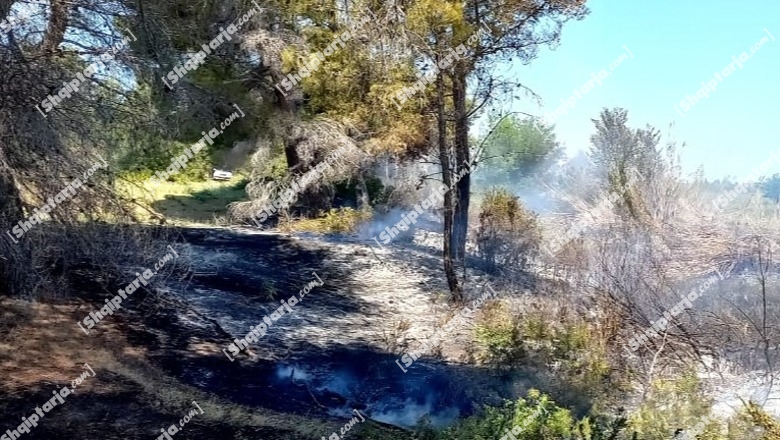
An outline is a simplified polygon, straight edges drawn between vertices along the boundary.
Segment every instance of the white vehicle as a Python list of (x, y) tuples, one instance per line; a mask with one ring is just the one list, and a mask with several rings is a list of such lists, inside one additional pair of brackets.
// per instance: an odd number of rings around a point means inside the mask
[(212, 179), (215, 180), (231, 180), (233, 176), (232, 172), (225, 171), (223, 170), (213, 169)]

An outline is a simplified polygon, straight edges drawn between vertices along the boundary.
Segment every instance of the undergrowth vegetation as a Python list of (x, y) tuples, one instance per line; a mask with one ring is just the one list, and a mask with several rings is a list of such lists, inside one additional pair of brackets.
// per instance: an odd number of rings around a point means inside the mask
[(487, 268), (491, 270), (496, 270), (500, 268), (511, 269), (523, 269), (539, 247), (541, 239), (541, 231), (534, 214), (522, 206), (518, 197), (505, 188), (490, 188), (482, 198), (479, 217), (479, 224), (475, 236), (478, 254)]
[(372, 215), (371, 211), (367, 210), (358, 210), (348, 207), (331, 209), (319, 216), (312, 218), (282, 218), (278, 226), (281, 231), (288, 232), (305, 232), (328, 233), (346, 233), (355, 232), (361, 224), (371, 219)]
[(482, 414), (468, 418), (451, 427), (438, 432), (422, 430), (417, 438), (421, 440), (485, 440), (503, 438), (515, 438), (519, 440), (615, 440), (620, 432), (626, 427), (625, 418), (587, 417), (578, 418), (568, 409), (560, 406), (547, 395), (531, 388), (525, 398), (520, 398), (515, 401), (506, 401), (502, 407), (486, 407)]
[[(758, 174), (739, 184), (683, 174), (677, 141), (651, 126), (630, 126), (627, 109), (603, 109), (593, 122), (589, 151), (568, 159), (552, 125), (508, 111), (515, 96), (537, 96), (503, 73), (508, 62), (526, 65), (560, 42), (565, 24), (589, 14), (586, 0), (470, 1), (170, 0), (158, 1), (0, 0), (0, 247), (0, 294), (15, 301), (0, 312), (0, 370), (10, 383), (27, 373), (28, 360), (56, 361), (30, 373), (29, 393), (49, 392), (51, 372), (81, 360), (87, 350), (74, 320), (107, 306), (112, 316), (103, 323), (109, 379), (92, 397), (143, 391), (148, 403), (76, 410), (62, 426), (74, 427), (95, 412), (95, 426), (125, 427), (115, 416), (128, 408), (143, 423), (160, 408), (179, 411), (189, 399), (214, 392), (227, 400), (207, 405), (215, 414), (252, 430), (223, 438), (317, 438), (334, 412), (352, 403), (378, 412), (375, 397), (387, 391), (381, 380), (359, 398), (298, 383), (293, 370), (289, 380), (304, 399), (279, 393), (278, 401), (249, 399), (273, 366), (294, 358), (331, 359), (331, 334), (344, 328), (340, 345), (365, 351), (383, 345), (389, 358), (431, 329), (454, 332), (414, 362), (435, 362), (459, 383), (457, 408), (480, 408), (447, 427), (433, 427), (430, 418), (420, 421), (420, 440), (665, 440), (689, 431), (699, 440), (780, 440), (780, 426), (768, 407), (746, 398), (727, 411), (723, 395), (745, 391), (740, 379), (753, 372), (771, 380), (765, 395), (770, 402), (780, 358), (780, 173), (768, 180)], [(219, 351), (248, 321), (260, 322), (268, 304), (298, 315), (265, 330), (282, 333), (283, 325), (299, 325), (282, 344), (268, 344), (225, 362)], [(167, 252), (179, 248), (183, 256), (148, 278), (117, 315), (106, 301)], [(322, 268), (329, 283), (294, 311), (287, 302), (300, 282), (296, 274)], [(356, 429), (355, 438), (403, 440), (412, 430), (367, 423)], [(501, 294), (449, 325), (478, 285), (493, 284)], [(296, 409), (262, 418), (229, 399)], [(366, 231), (388, 236), (387, 246), (368, 263)], [(63, 340), (39, 347), (24, 338), (38, 327)], [(156, 380), (124, 363), (125, 355), (147, 362)], [(334, 234), (309, 242), (267, 232)], [(26, 410), (28, 402), (3, 380), (0, 389)], [(212, 181), (213, 169), (234, 171), (232, 181)], [(208, 146), (196, 153), (186, 149), (208, 134)], [(174, 172), (163, 183), (149, 178), (169, 168)], [(33, 7), (33, 18), (16, 21), (23, 7)], [(780, 159), (767, 153), (761, 172)], [(417, 403), (422, 414), (441, 402)], [(85, 79), (99, 55), (103, 65)], [(17, 426), (23, 410), (10, 408)], [(185, 378), (202, 389), (178, 386)]]

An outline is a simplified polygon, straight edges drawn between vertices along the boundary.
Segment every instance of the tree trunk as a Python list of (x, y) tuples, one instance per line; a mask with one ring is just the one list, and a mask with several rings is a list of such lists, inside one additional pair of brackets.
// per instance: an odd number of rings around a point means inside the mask
[[(454, 301), (458, 302), (462, 301), (462, 292), (457, 278), (453, 261), (453, 249), (452, 245), (454, 210), (454, 190), (448, 190), (444, 195), (444, 204), (443, 259), (445, 274), (450, 292)], [(448, 188), (452, 188), (452, 172), (446, 138), (446, 124), (444, 108), (445, 104), (444, 97), (444, 79), (443, 72), (438, 72), (436, 81), (437, 91), (437, 98), (438, 148), (442, 171), (442, 178), (444, 185)]]
[(362, 170), (358, 172), (356, 187), (357, 199), (357, 206), (359, 211), (370, 211), (370, 199), (366, 182), (364, 174), (363, 174)]
[(0, 0), (0, 22), (1, 22), (7, 18), (10, 11), (12, 7), (15, 2), (15, 0)]
[(50, 0), (50, 6), (51, 12), (47, 28), (44, 34), (41, 46), (43, 53), (48, 54), (54, 53), (55, 51), (63, 41), (69, 20), (70, 2), (63, 0)]
[(285, 139), (285, 148), (284, 148), (288, 171), (292, 173), (301, 171), (299, 169), (301, 164), (301, 160), (297, 150), (298, 143), (297, 139), (291, 139), (291, 134), (289, 129), (287, 132), (287, 139)]
[(454, 138), (455, 148), (455, 164), (454, 168), (461, 177), (457, 184), (456, 200), (454, 216), (454, 227), (452, 241), (455, 260), (464, 265), (468, 227), (468, 214), (470, 203), (470, 157), (468, 133), (469, 124), (466, 106), (466, 71), (461, 68), (456, 68), (452, 78), (453, 101), (455, 114), (455, 134)]
[[(4, 236), (8, 230), (13, 236), (12, 228), (23, 218), (23, 206), (19, 190), (16, 184), (12, 170), (7, 164), (3, 153), (2, 146), (0, 146), (0, 231)], [(12, 242), (9, 236), (0, 237), (0, 276), (0, 295), (17, 293), (19, 286), (18, 279), (19, 273), (18, 268), (26, 266), (19, 256), (20, 245)], [(23, 270), (22, 274), (29, 273)]]
[[(281, 113), (290, 119), (281, 123), (286, 126), (283, 130), (284, 144), (284, 151), (286, 159), (288, 171), (292, 173), (299, 170), (301, 160), (297, 150), (298, 140), (293, 138), (293, 129), (292, 125), (296, 119), (296, 102), (291, 99), (279, 89), (274, 89), (274, 93), (278, 101)], [(271, 76), (278, 85), (285, 77), (279, 72), (272, 71)]]
[(8, 164), (2, 146), (0, 146), (0, 227), (6, 227), (7, 225), (15, 223), (22, 219), (23, 213), (23, 206), (19, 190), (16, 184), (12, 168)]

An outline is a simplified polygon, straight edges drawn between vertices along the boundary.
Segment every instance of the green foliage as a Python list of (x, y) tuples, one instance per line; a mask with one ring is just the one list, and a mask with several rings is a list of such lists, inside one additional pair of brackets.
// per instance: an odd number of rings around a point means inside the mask
[(540, 166), (545, 162), (551, 162), (562, 155), (562, 149), (556, 140), (552, 127), (542, 126), (537, 128), (531, 119), (519, 119), (511, 115), (499, 121), (494, 117), (490, 118), (489, 125), (496, 128), (485, 141), (482, 156), (484, 167), (490, 171), (490, 182), (505, 184), (515, 183), (533, 174), (538, 175)]
[(476, 339), (484, 351), (483, 359), (491, 363), (511, 365), (523, 355), (524, 350), (521, 331), (505, 303), (498, 301), (493, 301), (483, 306), (479, 321), (476, 326)]
[[(744, 415), (747, 416), (754, 426), (761, 429), (752, 431), (752, 438), (757, 438), (760, 440), (780, 440), (780, 423), (774, 418), (768, 414), (758, 405), (751, 401), (748, 404), (744, 411)], [(762, 436), (758, 437), (759, 432), (756, 431), (763, 431)]]
[(500, 301), (495, 301), (485, 305), (478, 316), (475, 327), (475, 337), (479, 350), (479, 359), (496, 366), (513, 368), (521, 361), (524, 366), (536, 365), (541, 368), (547, 368), (551, 365), (556, 365), (554, 375), (569, 386), (575, 386), (586, 394), (603, 397), (607, 391), (612, 372), (611, 364), (608, 359), (607, 341), (585, 323), (579, 321), (563, 310), (559, 310), (557, 318), (552, 318), (550, 313), (536, 309), (526, 314), (512, 314), (507, 305)]
[[(701, 385), (693, 370), (675, 379), (658, 379), (651, 385), (651, 389), (636, 412), (630, 417), (630, 427), (644, 440), (666, 440), (670, 438), (679, 430), (688, 430), (701, 421), (702, 417), (709, 415), (711, 405), (711, 401), (703, 397)], [(710, 421), (699, 440), (713, 440), (723, 438), (715, 435), (717, 431), (717, 424)]]
[(260, 167), (254, 170), (259, 173), (259, 177), (271, 180), (282, 180), (288, 175), (287, 160), (283, 151), (280, 149), (273, 154), (272, 154), (270, 158), (262, 163)]
[[(419, 115), (423, 104), (410, 102), (398, 109), (388, 98), (402, 88), (416, 82), (415, 60), (410, 51), (397, 48), (391, 36), (400, 22), (369, 20), (341, 47), (325, 58), (312, 73), (303, 79), (298, 86), (306, 97), (300, 112), (303, 118), (322, 117), (347, 125), (357, 132), (373, 134), (364, 142), (368, 151), (388, 151), (396, 153), (405, 153), (427, 148), (426, 120)], [(290, 19), (289, 24), (298, 30), (300, 44), (286, 46), (281, 55), (281, 75), (298, 72), (312, 60), (316, 52), (322, 52), (344, 32), (350, 29), (349, 24), (361, 23), (366, 16), (368, 7), (378, 17), (395, 14), (373, 2), (351, 2), (348, 9), (349, 21), (345, 13), (335, 17), (335, 7), (308, 0), (298, 0), (284, 4), (283, 9), (298, 11)]]
[(514, 402), (507, 401), (503, 407), (487, 407), (481, 414), (470, 417), (451, 427), (434, 434), (429, 433), (420, 439), (441, 440), (447, 439), (458, 440), (495, 440), (503, 437), (510, 431), (517, 440), (558, 440), (562, 439), (581, 440), (613, 440), (624, 425), (620, 420), (615, 421), (607, 417), (584, 418), (578, 421), (568, 409), (559, 406), (547, 395), (531, 388), (525, 398), (521, 398)]
[[(126, 105), (134, 107), (152, 107), (144, 116), (146, 126), (139, 128), (137, 120), (122, 120), (111, 114), (102, 128), (112, 141), (111, 155), (115, 160), (120, 175), (133, 180), (145, 180), (158, 171), (164, 171), (171, 164), (171, 160), (202, 138), (202, 132), (223, 122), (227, 112), (214, 114), (204, 119), (192, 118), (176, 119), (177, 112), (173, 112), (174, 116), (166, 122), (177, 125), (175, 130), (161, 124), (162, 115), (169, 111), (166, 104), (157, 103), (157, 108), (151, 106), (156, 104), (148, 85), (140, 85), (138, 89), (128, 93)], [(214, 161), (215, 154), (224, 149), (238, 136), (246, 135), (246, 127), (242, 128), (246, 118), (237, 118), (215, 139), (215, 143), (202, 150), (187, 162), (187, 166), (168, 180), (176, 182), (202, 181), (210, 176)], [(236, 112), (235, 108), (230, 107), (229, 112)], [(249, 110), (246, 106), (241, 108)]]
[[(710, 402), (702, 398), (698, 381), (692, 373), (675, 380), (662, 382), (660, 380), (654, 390), (657, 395), (645, 400), (637, 413), (630, 419), (630, 425), (638, 439), (658, 440), (671, 438), (674, 433), (680, 430), (698, 440), (780, 440), (780, 423), (753, 402), (747, 402), (747, 405), (723, 424), (718, 418), (709, 414)], [(664, 404), (665, 397), (671, 399), (670, 404)]]
[[(369, 203), (373, 206), (386, 198), (384, 185), (380, 179), (374, 176), (365, 176), (365, 183), (368, 195)], [(335, 184), (336, 197), (344, 200), (355, 201), (358, 199), (358, 182), (354, 179), (349, 179)]]
[[(660, 137), (658, 130), (649, 126), (645, 129), (633, 129), (628, 126), (628, 110), (620, 108), (602, 110), (599, 119), (593, 121), (597, 132), (590, 137), (592, 145), (588, 156), (611, 178), (619, 176), (624, 178), (629, 168), (637, 169), (644, 177), (649, 178), (653, 175), (654, 166), (660, 163), (660, 153), (656, 150)], [(616, 182), (622, 186), (626, 181)]]
[(589, 394), (598, 395), (604, 393), (611, 373), (611, 367), (608, 359), (606, 342), (584, 322), (580, 322), (564, 313), (559, 316), (560, 320), (551, 320), (549, 314), (539, 311), (526, 315), (522, 322), (522, 337), (528, 349), (538, 364), (547, 365), (554, 363), (558, 365), (556, 374), (565, 378), (568, 383), (575, 385)]
[[(146, 148), (140, 151), (136, 150), (119, 159), (119, 166), (123, 175), (132, 179), (145, 179), (154, 175), (156, 171), (163, 172), (171, 165), (171, 161), (192, 145), (180, 142), (168, 142), (160, 141), (157, 146)], [(208, 150), (204, 149), (187, 161), (187, 168), (181, 169), (177, 173), (170, 176), (168, 180), (176, 182), (201, 181), (207, 179), (212, 169), (212, 160)]]
[(280, 225), (280, 229), (287, 231), (303, 231), (325, 233), (346, 233), (355, 231), (360, 224), (371, 219), (373, 213), (366, 211), (362, 211), (347, 207), (331, 209), (318, 218), (308, 219), (302, 219), (295, 221), (287, 222), (286, 224)]
[(490, 188), (482, 200), (479, 226), (476, 236), (479, 254), (488, 269), (504, 268), (513, 269), (523, 268), (526, 264), (529, 256), (538, 249), (541, 239), (541, 232), (534, 214), (524, 209), (519, 199), (505, 188)]
[(355, 230), (359, 224), (370, 219), (371, 215), (370, 212), (366, 212), (355, 210), (351, 208), (342, 208), (338, 209), (332, 209), (328, 211), (322, 219), (322, 221), (326, 230), (332, 232), (351, 232)]
[(383, 205), (386, 206), (393, 204), (393, 195), (397, 189), (394, 185), (388, 185), (387, 186), (383, 186), (382, 191), (378, 193), (373, 201), (375, 206)]
[(227, 207), (230, 203), (242, 200), (246, 197), (245, 187), (249, 181), (235, 178), (230, 181), (223, 181), (207, 180), (200, 182), (171, 182), (157, 183), (150, 185), (139, 185), (131, 179), (118, 181), (116, 186), (118, 191), (127, 197), (135, 200), (139, 205), (134, 213), (135, 218), (140, 221), (158, 221), (157, 217), (140, 206), (147, 206), (159, 214), (165, 216), (167, 222), (173, 224), (221, 224), (227, 212)]
[(196, 201), (203, 202), (220, 199), (225, 200), (225, 205), (235, 197), (241, 195), (245, 192), (245, 188), (249, 181), (245, 179), (236, 181), (229, 187), (218, 187), (205, 189), (192, 193), (192, 196)]
[(644, 211), (643, 201), (636, 185), (630, 185), (632, 178), (636, 178), (635, 171), (641, 176), (641, 181), (650, 182), (659, 174), (663, 162), (660, 152), (656, 149), (661, 137), (658, 130), (650, 126), (643, 129), (633, 129), (628, 126), (628, 111), (620, 108), (602, 110), (599, 120), (593, 120), (597, 131), (591, 138), (591, 147), (589, 156), (605, 175), (608, 190), (621, 196), (617, 204), (626, 210), (629, 215), (636, 220), (643, 220), (647, 215)]
[(761, 186), (762, 192), (765, 197), (771, 200), (776, 203), (780, 203), (780, 174), (774, 174), (772, 177), (764, 181)]

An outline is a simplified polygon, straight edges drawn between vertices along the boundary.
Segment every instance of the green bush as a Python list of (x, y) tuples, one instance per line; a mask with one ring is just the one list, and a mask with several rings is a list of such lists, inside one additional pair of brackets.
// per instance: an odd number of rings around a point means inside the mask
[(702, 397), (699, 381), (692, 372), (674, 380), (656, 381), (650, 397), (645, 400), (637, 412), (631, 417), (630, 425), (637, 438), (642, 440), (669, 439), (679, 430), (698, 440), (780, 440), (780, 423), (751, 401), (725, 423), (710, 414), (710, 402)]
[(533, 389), (528, 391), (526, 398), (520, 398), (515, 402), (507, 401), (503, 407), (488, 407), (480, 414), (468, 418), (451, 427), (435, 433), (428, 432), (418, 437), (422, 440), (495, 440), (503, 438), (510, 430), (517, 440), (558, 440), (562, 439), (581, 440), (614, 440), (625, 425), (625, 419), (604, 417), (576, 419), (568, 409), (560, 407), (548, 396)]
[(522, 268), (527, 264), (528, 259), (539, 247), (541, 239), (541, 232), (535, 215), (524, 208), (518, 198), (505, 188), (491, 188), (485, 195), (482, 201), (476, 240), (478, 249), (478, 254), (488, 269), (496, 269), (501, 267)]
[(520, 315), (513, 315), (505, 304), (499, 300), (484, 305), (475, 323), (475, 335), (478, 351), (478, 359), (497, 367), (511, 369), (520, 364), (546, 369), (555, 364), (554, 375), (557, 381), (569, 387), (575, 386), (580, 394), (603, 397), (609, 389), (616, 388), (610, 382), (613, 372), (608, 356), (607, 341), (596, 331), (587, 324), (564, 312), (556, 317), (542, 310), (538, 310)]
[(316, 218), (305, 218), (286, 222), (280, 225), (280, 229), (287, 232), (298, 231), (302, 231), (324, 233), (345, 233), (354, 232), (360, 224), (371, 219), (372, 213), (366, 210), (361, 211), (346, 207), (348, 208), (341, 208), (331, 209), (320, 216)]
[[(694, 370), (674, 379), (659, 379), (654, 382), (639, 408), (632, 415), (629, 420), (630, 426), (642, 440), (666, 440), (670, 438), (679, 430), (689, 430), (702, 420), (703, 416), (709, 416), (711, 405), (711, 401), (703, 397), (701, 385)], [(710, 422), (703, 433), (698, 436), (699, 440), (714, 440), (724, 439), (717, 432), (717, 423)]]
[(272, 154), (268, 161), (263, 161), (260, 168), (258, 170), (259, 176), (263, 177), (269, 180), (282, 180), (288, 175), (287, 159), (283, 151)]
[(511, 365), (521, 358), (524, 352), (522, 337), (517, 321), (510, 313), (507, 306), (502, 301), (494, 301), (484, 305), (481, 312), (475, 328), (477, 342), (483, 350), (482, 360), (500, 365)]
[[(121, 158), (118, 165), (123, 176), (131, 180), (144, 180), (154, 175), (157, 171), (164, 172), (171, 164), (172, 159), (182, 154), (184, 150), (193, 144), (179, 142), (171, 142), (163, 147), (151, 148), (145, 148), (140, 156), (136, 151)], [(204, 149), (187, 161), (187, 166), (171, 176), (168, 180), (176, 182), (200, 181), (210, 176), (212, 168), (212, 159), (209, 150)]]
[(736, 439), (735, 434), (743, 437), (740, 438), (755, 438), (761, 440), (780, 440), (780, 423), (774, 418), (767, 413), (758, 405), (751, 401), (743, 411), (740, 416), (732, 419), (729, 425), (729, 440)]

